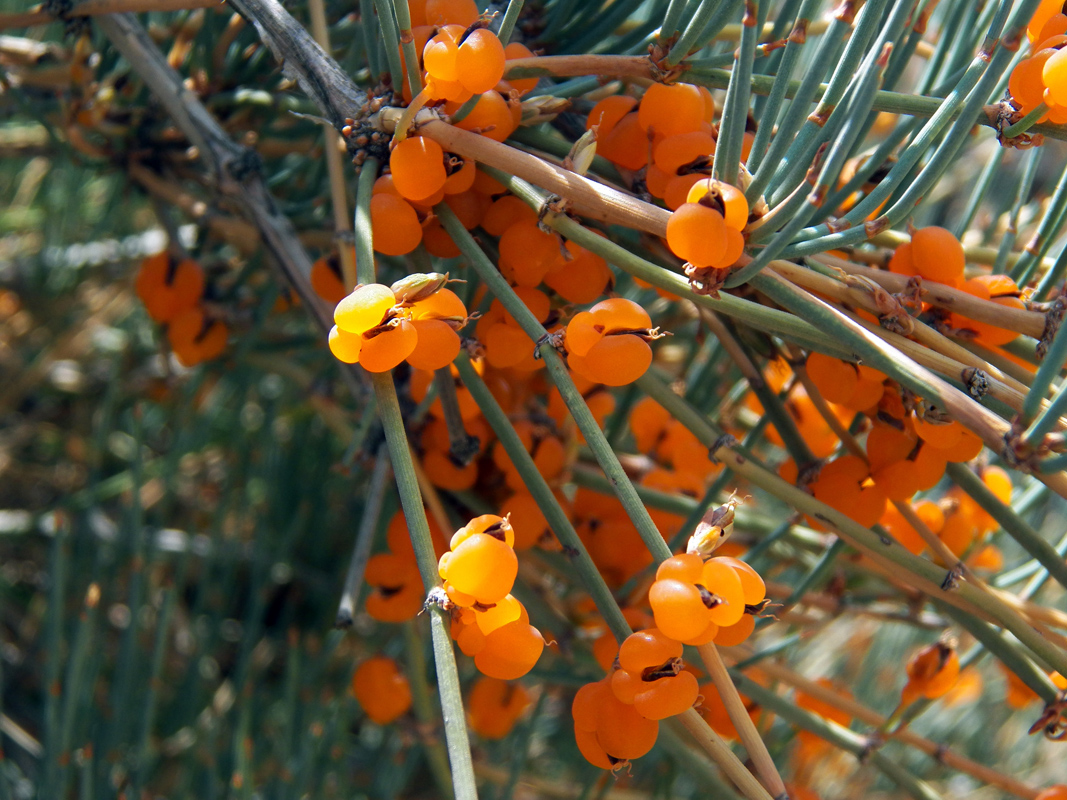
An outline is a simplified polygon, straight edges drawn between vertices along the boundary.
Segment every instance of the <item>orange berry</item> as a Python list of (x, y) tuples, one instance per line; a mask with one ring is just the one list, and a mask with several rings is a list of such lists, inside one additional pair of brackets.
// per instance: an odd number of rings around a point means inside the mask
[(422, 232), (423, 240), (423, 245), (427, 252), (438, 258), (453, 258), (459, 256), (461, 252), (447, 232), (435, 218), (433, 221), (424, 227)]
[(715, 557), (704, 564), (701, 584), (720, 601), (709, 610), (710, 619), (722, 628), (737, 623), (745, 613), (745, 595), (740, 576), (730, 565)]
[(529, 695), (522, 685), (488, 677), (481, 677), (474, 684), (470, 692), (468, 702), (468, 720), (471, 728), (485, 739), (501, 739), (508, 735), (516, 722), (530, 703)]
[(510, 592), (517, 574), (518, 563), (514, 551), (504, 542), (488, 534), (478, 533), (461, 542), (452, 552), (442, 557), (443, 570), (441, 576), (460, 591), (487, 605), (500, 601)]
[(747, 640), (755, 630), (755, 617), (746, 613), (736, 624), (719, 628), (714, 638), (714, 642), (719, 646), (728, 647), (737, 646)]
[(914, 231), (911, 244), (911, 258), (917, 273), (926, 279), (950, 285), (954, 285), (962, 279), (965, 263), (965, 258), (963, 248), (958, 239), (948, 230), (935, 225)]
[(1037, 796), (1035, 800), (1067, 800), (1067, 784), (1058, 784), (1049, 787), (1040, 792)]
[(903, 693), (903, 701), (908, 702), (920, 696), (930, 699), (936, 699), (947, 693), (955, 684), (959, 676), (959, 660), (955, 648), (943, 642), (939, 642), (922, 649), (912, 656), (906, 667), (908, 681)]
[(373, 243), (375, 251), (388, 255), (404, 255), (414, 250), (422, 240), (423, 232), (416, 212), (412, 206), (402, 198), (384, 192), (371, 196), (370, 211), (373, 234)]
[[(512, 42), (504, 47), (504, 52), (507, 61), (533, 57), (534, 53), (524, 45), (518, 42)], [(531, 78), (519, 78), (509, 79), (508, 83), (520, 96), (528, 93), (536, 87), (539, 79), (535, 77)]]
[(649, 598), (657, 627), (666, 635), (679, 642), (686, 641), (698, 636), (706, 629), (708, 624), (707, 609), (702, 599), (701, 593), (693, 583), (670, 579), (656, 580), (649, 591)]
[[(442, 189), (447, 198), (450, 195), (461, 195), (472, 191), (477, 173), (476, 163), (470, 159), (466, 159), (457, 165), (458, 157), (453, 157), (453, 162), (448, 167), (448, 176)], [(477, 225), (491, 201), (481, 193), (475, 193), (481, 207), (478, 217), (478, 221), (468, 227), (469, 229)], [(460, 213), (456, 208), (452, 209), (460, 217)]]
[(635, 404), (630, 413), (629, 424), (635, 440), (637, 449), (640, 453), (652, 454), (661, 441), (668, 425), (672, 418), (671, 414), (651, 397), (644, 397)]
[(1035, 53), (1032, 57), (1022, 60), (1013, 70), (1009, 78), (1008, 92), (1024, 114), (1028, 113), (1038, 107), (1044, 100), (1045, 86), (1043, 82), (1043, 70), (1045, 64), (1055, 51), (1046, 49)]
[(632, 111), (637, 104), (637, 100), (627, 95), (614, 95), (602, 99), (596, 103), (587, 118), (586, 129), (590, 129), (594, 126), (598, 126), (598, 140), (603, 141), (623, 118)]
[(363, 344), (359, 356), (359, 363), (370, 372), (378, 373), (387, 371), (395, 367), (411, 355), (417, 345), (418, 335), (416, 329), (408, 319), (398, 318), (389, 323), (384, 331), (373, 336), (363, 335)]
[(600, 709), (597, 718), (597, 741), (609, 757), (618, 760), (629, 760), (640, 757), (648, 753), (654, 745), (658, 734), (658, 722), (641, 716), (633, 706), (622, 703), (608, 691), (607, 697)]
[(683, 670), (676, 675), (649, 682), (643, 682), (646, 690), (635, 693), (633, 707), (643, 717), (653, 720), (661, 720), (684, 712), (692, 708), (699, 695), (699, 688), (697, 680), (693, 673)]
[(427, 319), (410, 322), (417, 335), (416, 346), (406, 359), (414, 368), (432, 371), (448, 365), (456, 358), (461, 348), (461, 339), (451, 325), (441, 320)]
[(1027, 26), (1027, 34), (1031, 44), (1042, 41), (1039, 37), (1044, 28), (1051, 19), (1062, 12), (1063, 5), (1061, 0), (1041, 0), (1041, 1), (1031, 18)]
[(202, 297), (204, 289), (204, 274), (199, 264), (189, 258), (175, 262), (168, 253), (163, 252), (146, 258), (142, 264), (135, 282), (135, 291), (142, 300), (150, 317), (157, 322), (169, 322), (179, 315), (194, 308)]
[(843, 403), (848, 401), (855, 391), (859, 379), (857, 370), (852, 364), (824, 354), (814, 352), (808, 355), (806, 363), (807, 373), (825, 400), (834, 403)]
[(491, 91), (503, 77), (506, 57), (505, 50), (498, 37), (488, 29), (482, 28), (471, 32), (460, 46), (456, 63), (458, 79), (467, 90), (475, 94)]
[(909, 276), (918, 274), (912, 258), (912, 254), (913, 244), (905, 242), (897, 246), (889, 262), (888, 267), (889, 271), (895, 273)]
[(490, 326), (481, 338), (486, 350), (486, 360), (492, 366), (500, 369), (516, 366), (532, 353), (534, 348), (534, 342), (518, 327), (504, 323), (498, 323)]
[(503, 503), (502, 510), (506, 507), (512, 514), (511, 520), (514, 531), (514, 549), (519, 550), (529, 549), (546, 537), (551, 537), (551, 529), (536, 500), (525, 488), (520, 488)]
[(737, 574), (741, 582), (743, 593), (743, 600), (745, 605), (758, 605), (766, 598), (766, 586), (764, 580), (754, 568), (747, 563), (729, 556), (717, 556), (713, 560), (723, 563), (731, 567)]
[[(501, 142), (505, 140), (518, 127), (518, 123), (507, 101), (497, 91), (488, 91), (481, 94), (475, 106), (465, 118), (455, 124), (460, 129), (472, 131), (476, 131), (490, 139)], [(453, 108), (450, 113), (455, 113)]]
[(466, 525), (455, 532), (451, 538), (449, 544), (450, 548), (454, 550), (460, 544), (475, 534), (488, 534), (502, 541), (509, 547), (514, 547), (514, 532), (506, 515), (501, 516), (492, 514), (484, 514), (470, 520)]
[(412, 696), (408, 680), (399, 670), (395, 661), (385, 657), (377, 656), (365, 660), (354, 672), (352, 680), (352, 693), (369, 718), (379, 725), (388, 724), (402, 715), (411, 707)]
[(562, 261), (559, 241), (555, 235), (541, 231), (536, 222), (520, 221), (510, 226), (500, 238), (499, 244), (501, 268), (512, 272), (515, 282), (521, 286), (534, 287), (540, 284), (546, 273)]
[(465, 229), (471, 230), (479, 225), (489, 202), (484, 197), (473, 191), (464, 191), (457, 193), (445, 195), (444, 202), (451, 209)]
[(424, 605), (424, 591), (419, 572), (413, 558), (390, 553), (383, 553), (372, 556), (368, 561), (365, 568), (364, 581), (373, 589), (365, 601), (365, 609), (372, 618), (383, 622), (396, 623), (415, 618)]
[(698, 267), (706, 267), (714, 265), (726, 254), (726, 226), (722, 215), (713, 209), (694, 203), (685, 203), (672, 213), (667, 225), (667, 243), (673, 253), (684, 260)]
[(427, 24), (441, 26), (451, 24), (459, 25), (465, 28), (472, 24), (478, 19), (479, 15), (477, 6), (473, 0), (426, 0), (425, 7), (425, 17)]
[(459, 28), (459, 35), (464, 31), (458, 26), (446, 26), (442, 31), (427, 42), (422, 52), (423, 65), (427, 73), (435, 79), (443, 81), (453, 82), (457, 81), (459, 72), (457, 62), (459, 48), (451, 28)]
[(901, 461), (908, 457), (918, 444), (918, 438), (911, 428), (899, 429), (891, 425), (876, 422), (873, 426), (867, 437), (866, 447), (871, 473), (876, 473), (889, 464)]
[(670, 211), (675, 211), (687, 203), (688, 194), (693, 188), (705, 180), (705, 175), (698, 173), (688, 174), (670, 177), (667, 181), (663, 194), (664, 203)]
[(349, 333), (339, 328), (335, 325), (331, 329), (328, 335), (328, 345), (331, 352), (334, 356), (344, 363), (353, 364), (358, 362), (362, 346), (362, 335)]
[(669, 85), (656, 83), (647, 89), (642, 99), (638, 110), (639, 122), (642, 129), (646, 130), (653, 128), (657, 133), (668, 136), (697, 130), (705, 120), (705, 99), (696, 86), (680, 83)]
[(1067, 54), (1061, 49), (1052, 54), (1044, 63), (1042, 70), (1042, 80), (1047, 90), (1047, 96), (1054, 104), (1060, 106), (1067, 105)]
[(334, 256), (319, 259), (313, 264), (310, 276), (311, 286), (318, 296), (331, 305), (337, 305), (347, 294), (340, 276), (339, 266), (336, 261)]
[(621, 118), (608, 133), (601, 133), (598, 142), (598, 153), (619, 166), (634, 171), (638, 170), (646, 166), (649, 160), (649, 141), (646, 131), (638, 124), (638, 113), (630, 112)]
[(495, 629), (485, 637), (485, 645), (475, 656), (475, 665), (483, 674), (503, 680), (511, 680), (521, 677), (529, 672), (537, 662), (544, 648), (544, 640), (539, 631), (521, 618)]
[(393, 177), (393, 184), (404, 199), (417, 201), (426, 199), (442, 189), (447, 177), (444, 165), (444, 154), (440, 145), (426, 137), (414, 136), (403, 140), (394, 148), (390, 157), (390, 167)]
[(653, 150), (653, 159), (656, 167), (669, 175), (676, 175), (679, 169), (699, 159), (708, 160), (715, 151), (716, 142), (709, 132), (701, 130), (668, 136), (656, 144)]
[(592, 303), (612, 285), (613, 277), (605, 259), (573, 242), (566, 242), (566, 248), (572, 259), (556, 262), (543, 277), (543, 282), (568, 302), (578, 304)]
[(590, 380), (608, 386), (623, 386), (632, 383), (642, 376), (652, 364), (652, 351), (648, 344), (638, 336), (622, 334), (606, 336), (589, 350), (585, 357), (576, 355), (568, 357), (568, 363), (572, 370)]
[(708, 177), (691, 186), (685, 202), (692, 203), (697, 203), (710, 194), (709, 201), (722, 213), (727, 227), (739, 231), (743, 229), (748, 222), (749, 212), (749, 205), (743, 192), (738, 188), (726, 183)]
[(537, 214), (531, 207), (514, 195), (506, 195), (494, 201), (485, 213), (481, 222), (481, 228), (491, 235), (499, 237), (513, 225), (520, 222), (531, 222), (536, 225), (537, 221)]
[(964, 463), (977, 457), (981, 452), (984, 446), (982, 439), (968, 429), (964, 428), (959, 441), (951, 447), (941, 449), (937, 449), (937, 453), (948, 462), (957, 463)]
[(334, 321), (339, 329), (351, 334), (361, 334), (381, 324), (384, 316), (396, 303), (395, 296), (390, 288), (381, 284), (366, 284), (358, 286), (336, 306), (334, 313)]

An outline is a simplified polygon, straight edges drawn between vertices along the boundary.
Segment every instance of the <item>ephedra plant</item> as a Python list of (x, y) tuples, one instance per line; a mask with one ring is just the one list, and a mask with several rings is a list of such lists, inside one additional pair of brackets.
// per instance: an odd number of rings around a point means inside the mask
[[(86, 0), (0, 16), (6, 100), (20, 130), (149, 210), (170, 234), (166, 248), (110, 279), (141, 306), (123, 323), (141, 332), (128, 361), (167, 365), (162, 379), (126, 400), (136, 458), (120, 488), (135, 532), (144, 525), (144, 448), (153, 458), (159, 525), (215, 525), (217, 545), (247, 543), (258, 587), (267, 559), (315, 563), (320, 586), (281, 638), (259, 623), (267, 601), (251, 606), (238, 664), (195, 723), (180, 711), (184, 660), (213, 643), (203, 631), (168, 632), (169, 617), (196, 619), (230, 574), (138, 546), (97, 566), (76, 628), (61, 619), (70, 556), (102, 496), (87, 490), (54, 497), (51, 615), (34, 649), (48, 680), (18, 671), (46, 700), (9, 718), (43, 742), (0, 772), (2, 790), (192, 796), (200, 785), (251, 793), (405, 796), (848, 797), (1067, 796), (1062, 743), (1067, 736), (1067, 546), (1062, 515), (1067, 493), (1067, 247), (1067, 15), (1060, 0), (840, 0), (614, 0), (605, 3), (439, 0), (283, 5), (273, 0)], [(200, 514), (178, 478), (185, 456), (235, 459), (243, 446), (218, 422), (183, 422), (174, 393), (249, 386), (249, 369), (294, 388), (270, 408), (278, 420), (315, 420), (321, 434), (291, 448), (317, 470), (294, 496), (278, 454), (250, 457), (263, 509), (292, 496), (293, 519), (269, 547), (239, 521), (248, 474), (224, 468), (213, 514)], [(128, 624), (117, 655), (89, 655), (100, 591), (138, 613), (166, 586), (152, 644)], [(154, 692), (141, 725), (125, 719), (137, 679)], [(341, 504), (326, 536), (309, 524), (311, 508)], [(271, 664), (285, 665), (284, 703), (271, 701)], [(256, 719), (288, 719), (283, 748)], [(173, 706), (185, 726), (154, 720), (156, 703)], [(312, 722), (291, 714), (317, 692)]]

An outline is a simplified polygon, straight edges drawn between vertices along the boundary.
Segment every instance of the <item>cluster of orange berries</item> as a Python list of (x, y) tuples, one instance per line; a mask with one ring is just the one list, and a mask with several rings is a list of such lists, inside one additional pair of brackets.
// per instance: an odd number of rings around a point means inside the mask
[(371, 372), (386, 372), (405, 360), (415, 368), (431, 371), (449, 365), (460, 352), (461, 341), (457, 332), (467, 321), (466, 308), (458, 296), (444, 287), (447, 276), (435, 274), (419, 274), (400, 280), (391, 287), (380, 284), (360, 285), (338, 303), (334, 313), (335, 324), (328, 337), (330, 351), (341, 361), (349, 364), (358, 363)]
[(188, 367), (216, 358), (224, 351), (229, 335), (228, 327), (220, 320), (209, 317), (202, 304), (206, 279), (200, 265), (192, 259), (176, 259), (165, 251), (148, 257), (143, 261), (135, 281), (135, 291), (153, 320), (166, 326), (166, 335), (172, 349), (181, 364)]
[(744, 642), (754, 630), (754, 615), (746, 612), (758, 608), (767, 595), (763, 579), (750, 565), (733, 557), (721, 556), (706, 560), (696, 553), (687, 553), (670, 557), (659, 565), (655, 580), (649, 591), (649, 599), (657, 626), (664, 634), (682, 644), (701, 645), (713, 642), (723, 646), (733, 646)]
[[(819, 354), (810, 354), (806, 365), (813, 382), (828, 401), (840, 404), (835, 411), (855, 412), (854, 398), (863, 396), (869, 424), (866, 436), (864, 457), (851, 454), (839, 455), (826, 462), (806, 487), (816, 498), (867, 527), (879, 523), (886, 527), (903, 546), (918, 555), (927, 544), (894, 502), (909, 503), (916, 493), (933, 489), (941, 480), (949, 463), (969, 462), (981, 453), (983, 441), (959, 423), (920, 417), (916, 409), (904, 409), (899, 389), (892, 381), (878, 382), (873, 379), (874, 371)], [(974, 543), (997, 528), (997, 523), (960, 489), (950, 489), (938, 503), (928, 499), (911, 504), (911, 511), (959, 557), (971, 551)], [(1010, 502), (1012, 486), (1008, 473), (997, 467), (984, 467), (980, 474), (987, 487), (1003, 502)], [(798, 479), (797, 465), (789, 458), (779, 468), (780, 475), (793, 483)], [(821, 430), (809, 439), (808, 426), (797, 425), (806, 441), (818, 443)], [(982, 551), (981, 556), (995, 561), (971, 565), (995, 567), (996, 551)], [(851, 412), (838, 416), (847, 425)]]
[(478, 174), (474, 162), (451, 155), (446, 156), (440, 145), (427, 137), (417, 136), (402, 140), (394, 149), (390, 159), (390, 172), (377, 178), (373, 187), (370, 209), (374, 248), (380, 254), (396, 256), (409, 254), (421, 243), (431, 255), (446, 258), (457, 256), (459, 251), (432, 212), (432, 207), (443, 201), (469, 230), (480, 223), (490, 204), (487, 194), (474, 189)]
[(513, 548), (514, 533), (508, 518), (494, 515), (483, 515), (472, 520), (452, 536), (450, 550), (439, 558), (439, 575), (444, 581), (444, 591), (453, 608), (452, 635), (463, 653), (474, 658), (476, 667), (485, 675), (502, 680), (511, 680), (527, 674), (537, 662), (544, 648), (544, 639), (538, 630), (529, 623), (529, 616), (523, 604), (510, 594), (518, 571), (518, 560)]
[[(965, 279), (965, 255), (961, 242), (949, 231), (936, 225), (913, 231), (912, 240), (896, 247), (888, 266), (890, 272), (910, 276), (919, 276), (925, 281), (938, 283), (955, 288), (983, 300), (989, 300), (1009, 308), (1024, 308), (1021, 291), (1012, 278), (1002, 274), (987, 274)], [(947, 322), (957, 335), (964, 335), (985, 346), (995, 348), (1008, 343), (1018, 336), (1016, 332), (994, 326), (988, 323), (970, 319), (953, 311), (948, 317)]]
[[(685, 203), (691, 186), (709, 176), (718, 133), (713, 123), (716, 108), (711, 93), (705, 88), (683, 83), (669, 85), (657, 83), (647, 88), (640, 101), (630, 95), (613, 95), (599, 101), (588, 115), (587, 130), (596, 127), (597, 152), (623, 169), (635, 173), (644, 170), (644, 185), (650, 195), (663, 201), (672, 211)], [(742, 160), (747, 158), (753, 134), (746, 134)]]
[(1035, 110), (1043, 103), (1049, 108), (1040, 118), (1038, 122), (1067, 123), (1067, 53), (1062, 49), (1067, 40), (1067, 17), (1059, 0), (1043, 0), (1028, 24), (1027, 33), (1031, 49), (1031, 56), (1019, 62), (1010, 75), (1008, 87), (1012, 102), (1024, 116)]
[[(533, 53), (521, 43), (505, 45), (489, 30), (472, 0), (431, 0), (411, 3), (412, 34), (425, 87), (415, 101), (416, 106), (440, 105), (445, 114), (453, 114), (470, 99), (478, 98), (466, 116), (453, 124), (501, 142), (521, 123), (521, 96), (533, 88), (537, 80), (502, 81), (506, 60), (529, 57)], [(492, 203), (492, 195), (504, 191), (499, 183), (477, 172), (475, 162), (444, 151), (438, 143), (422, 135), (405, 138), (402, 132), (389, 157), (389, 173), (378, 178), (374, 186), (370, 208), (375, 250), (386, 255), (407, 255), (421, 243), (431, 255), (447, 259), (459, 255), (459, 250), (432, 213), (432, 206), (444, 201), (469, 231), (479, 225)], [(406, 83), (403, 88), (404, 100), (412, 101)]]

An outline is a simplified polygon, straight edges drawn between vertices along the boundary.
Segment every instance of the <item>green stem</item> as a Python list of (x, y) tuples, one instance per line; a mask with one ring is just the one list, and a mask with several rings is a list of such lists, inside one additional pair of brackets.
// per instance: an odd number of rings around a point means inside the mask
[(934, 606), (942, 613), (950, 617), (967, 631), (1003, 664), (1048, 704), (1056, 699), (1058, 691), (1048, 676), (1033, 664), (1010, 639), (990, 625), (969, 615), (962, 613), (959, 609), (934, 599)]
[[(672, 67), (677, 65), (692, 52), (700, 48), (706, 40), (705, 33), (713, 19), (722, 18), (724, 23), (736, 6), (740, 4), (738, 0), (699, 0), (699, 4), (694, 13), (690, 16), (689, 21), (681, 35), (669, 51), (666, 61), (667, 66)], [(690, 81), (690, 74), (686, 72), (686, 80)], [(725, 83), (719, 88), (725, 88)]]
[(752, 69), (756, 44), (760, 32), (757, 17), (758, 0), (746, 0), (742, 26), (741, 40), (733, 67), (719, 126), (719, 137), (713, 160), (713, 176), (732, 185), (736, 185), (740, 163), (743, 141), (750, 103)]
[(370, 203), (374, 183), (377, 179), (380, 163), (376, 157), (370, 157), (363, 163), (357, 182), (356, 200), (354, 214), (354, 227), (357, 276), (358, 283), (369, 283), (374, 281), (375, 269), (375, 260), (370, 213)]
[(1041, 427), (1051, 426), (1050, 421), (1055, 421), (1058, 416), (1051, 416), (1051, 406), (1042, 413), (1041, 403), (1056, 378), (1058, 378), (1067, 356), (1067, 324), (1062, 324), (1058, 329), (1045, 355), (1042, 359), (1023, 404), (1021, 415), (1022, 422), (1030, 427), (1024, 435), (1028, 440), (1038, 420), (1041, 420)]
[(399, 39), (402, 50), (408, 88), (411, 98), (416, 97), (422, 89), (422, 79), (419, 66), (419, 55), (416, 51), (411, 29), (411, 20), (408, 0), (391, 0), (391, 4), (394, 11), (399, 31)]
[[(384, 429), (404, 513), (408, 526), (420, 573), (427, 593), (440, 588), (436, 557), (391, 372), (372, 374), (372, 383)], [(429, 613), (436, 671), (455, 797), (459, 800), (477, 800), (477, 791), (456, 661), (449, 630), (448, 612), (440, 605), (430, 602)]]
[(516, 24), (523, 8), (524, 0), (509, 0), (508, 5), (503, 18), (501, 22), (498, 34), (500, 41), (506, 47), (511, 38)]
[(574, 383), (561, 357), (549, 342), (546, 330), (480, 248), (477, 243), (448, 206), (442, 203), (434, 208), (443, 226), (474, 268), (491, 293), (498, 299), (536, 346), (537, 352), (544, 361), (551, 379), (597, 460), (612, 483), (613, 489), (650, 552), (658, 562), (672, 556), (669, 549), (621, 465), (611, 445), (607, 440)]
[(369, 559), (380, 517), (385, 493), (385, 485), (390, 472), (390, 463), (386, 444), (381, 444), (378, 449), (370, 480), (364, 496), (366, 501), (362, 509), (354, 545), (334, 625), (340, 628), (348, 628), (353, 624), (355, 609), (358, 603), (366, 565)]
[(929, 785), (913, 776), (911, 772), (878, 751), (869, 749), (869, 741), (846, 728), (803, 709), (738, 672), (732, 671), (732, 676), (739, 690), (754, 701), (788, 722), (813, 733), (833, 745), (860, 758), (865, 758), (903, 790), (917, 800), (941, 800), (941, 796), (935, 792)]
[(1006, 139), (1014, 138), (1026, 132), (1036, 124), (1040, 118), (1046, 114), (1049, 110), (1048, 106), (1043, 102), (1017, 122), (1008, 127), (1002, 132), (1001, 136)]
[(474, 368), (466, 354), (461, 353), (454, 363), (464, 384), (468, 389), (517, 470), (527, 491), (533, 496), (546, 520), (563, 546), (564, 550), (615, 638), (621, 643), (632, 632), (612, 594), (570, 521), (530, 456), (507, 416)]
[(949, 477), (989, 514), (1029, 555), (1038, 561), (1061, 586), (1067, 587), (1067, 564), (1052, 545), (1014, 511), (1009, 503), (1003, 503), (967, 465), (952, 463), (946, 470)]
[[(401, 63), (399, 34), (397, 23), (392, 4), (387, 0), (373, 0), (384, 44), (386, 60), (391, 78), (392, 85), (398, 89), (404, 79), (404, 70)], [(407, 56), (405, 52), (405, 61)]]
[[(415, 715), (423, 728), (434, 730), (438, 725), (431, 694), (431, 689), (427, 680), (423, 641), (417, 628), (418, 619), (403, 622), (406, 663), (412, 692), (412, 703)], [(448, 755), (437, 737), (431, 734), (424, 737), (423, 744), (425, 754), (438, 791), (447, 800), (453, 798), (452, 785), (452, 777), (449, 765)]]
[[(774, 495), (797, 510), (833, 527), (849, 544), (897, 567), (926, 593), (947, 600), (951, 596), (968, 607), (979, 609), (1018, 638), (1036, 655), (1062, 674), (1067, 666), (1067, 654), (1046, 639), (1017, 612), (995, 596), (966, 582), (961, 583), (950, 595), (939, 589), (948, 575), (947, 570), (911, 553), (894, 541), (888, 541), (800, 489), (790, 484), (732, 448), (721, 446), (712, 454), (754, 485)], [(642, 380), (642, 387), (705, 445), (715, 445), (717, 436), (705, 418), (691, 407), (665, 384), (646, 375)]]
[[(396, 481), (423, 585), (428, 594), (441, 588), (435, 552), (396, 391), (391, 372), (372, 374), (371, 379)], [(450, 620), (448, 612), (439, 603), (429, 602), (429, 612), (433, 650), (449, 760), (451, 764), (454, 794), (457, 800), (477, 800), (477, 790), (456, 661), (450, 634)], [(360, 283), (375, 282), (375, 265), (372, 259), (356, 260)], [(373, 250), (373, 230), (369, 226), (356, 231), (357, 249)]]

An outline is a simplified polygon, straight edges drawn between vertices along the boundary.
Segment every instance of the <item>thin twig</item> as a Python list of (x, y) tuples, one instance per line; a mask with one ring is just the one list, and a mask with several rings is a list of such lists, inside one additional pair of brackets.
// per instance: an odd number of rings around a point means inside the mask
[(776, 798), (783, 796), (786, 792), (786, 788), (768, 751), (740, 696), (714, 643), (713, 642), (697, 647), (703, 662), (735, 728), (755, 768), (757, 774), (768, 791)]
[(373, 470), (364, 497), (366, 502), (362, 511), (351, 558), (335, 622), (336, 627), (347, 628), (351, 626), (363, 581), (365, 567), (369, 558), (384, 499), (386, 482), (390, 472), (387, 448), (383, 444), (378, 449)]

